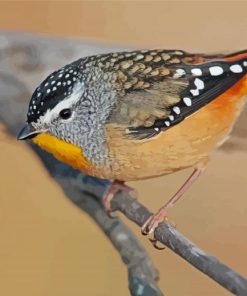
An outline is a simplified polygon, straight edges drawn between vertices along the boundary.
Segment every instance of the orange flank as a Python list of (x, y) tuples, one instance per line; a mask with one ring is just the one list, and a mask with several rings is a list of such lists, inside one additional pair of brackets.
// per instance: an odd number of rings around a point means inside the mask
[(74, 145), (66, 142), (57, 138), (46, 133), (42, 133), (33, 138), (33, 141), (43, 149), (50, 153), (59, 160), (68, 164), (75, 168), (80, 170), (86, 173), (90, 173), (91, 172), (92, 164), (84, 157), (83, 152), (81, 148)]
[(244, 98), (247, 94), (247, 75), (245, 75), (245, 76), (229, 89), (224, 93), (222, 94), (217, 98), (211, 102), (211, 104), (217, 106), (221, 105), (222, 111), (222, 113), (226, 111), (224, 110), (227, 109), (230, 104), (228, 103), (232, 102), (237, 104), (239, 100), (243, 100), (243, 96)]
[(225, 57), (224, 59), (229, 62), (234, 62), (234, 61), (238, 62), (240, 60), (246, 58), (247, 60), (247, 50), (246, 50), (244, 51), (243, 51), (233, 55), (228, 56), (230, 57)]
[(239, 115), (240, 111), (241, 112), (245, 102), (245, 98), (247, 94), (247, 75), (246, 75), (229, 89), (203, 108), (197, 112), (199, 113), (202, 112), (202, 113), (206, 110), (211, 110), (215, 117), (215, 121), (222, 122), (222, 126), (224, 125), (223, 122), (228, 122), (229, 127), (233, 124)]

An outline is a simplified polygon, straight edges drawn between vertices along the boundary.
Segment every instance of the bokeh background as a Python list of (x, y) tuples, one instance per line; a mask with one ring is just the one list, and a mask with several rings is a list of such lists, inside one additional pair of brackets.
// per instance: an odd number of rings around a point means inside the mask
[[(20, 143), (6, 134), (2, 128), (0, 134), (0, 293), (7, 296), (20, 295), (61, 295), (94, 295), (99, 296), (120, 295), (128, 295), (127, 276), (125, 268), (113, 247), (90, 219), (67, 200), (58, 186), (51, 180), (38, 159), (24, 143)], [(122, 45), (126, 47), (176, 48), (199, 52), (214, 52), (246, 49), (247, 1), (217, 1), (127, 2), (76, 2), (0, 1), (0, 30), (24, 32), (54, 36), (81, 38), (101, 43), (105, 45)], [(213, 153), (211, 161), (205, 173), (174, 209), (171, 215), (179, 230), (206, 251), (217, 257), (240, 273), (247, 275), (247, 261), (246, 257), (247, 239), (247, 223), (246, 219), (247, 207), (246, 171), (247, 161), (247, 113), (245, 110), (235, 129), (232, 138), (218, 151)], [(160, 286), (166, 295), (210, 295), (225, 296), (230, 294), (168, 250), (160, 253), (151, 247), (146, 238), (142, 237), (138, 228), (127, 221), (130, 226), (148, 250), (155, 264), (160, 271)], [(190, 172), (188, 170), (169, 176), (130, 184), (138, 190), (141, 201), (153, 210), (157, 209), (178, 187)]]

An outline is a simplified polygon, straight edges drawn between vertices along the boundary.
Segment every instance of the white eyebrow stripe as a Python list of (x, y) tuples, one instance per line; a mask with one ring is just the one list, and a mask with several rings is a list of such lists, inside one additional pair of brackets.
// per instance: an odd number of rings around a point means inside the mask
[(41, 123), (41, 122), (46, 124), (50, 122), (51, 122), (51, 120), (59, 114), (61, 110), (69, 108), (73, 105), (78, 102), (82, 95), (82, 88), (84, 84), (80, 83), (78, 83), (74, 88), (74, 89), (71, 95), (64, 99), (60, 102), (52, 109), (48, 109), (44, 115), (40, 117), (37, 123)]

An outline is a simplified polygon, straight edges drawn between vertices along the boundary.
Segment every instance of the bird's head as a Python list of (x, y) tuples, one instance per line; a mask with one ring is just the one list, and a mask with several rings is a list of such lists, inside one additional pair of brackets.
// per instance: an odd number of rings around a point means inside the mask
[[(89, 122), (94, 120), (92, 108), (93, 104), (91, 98), (88, 94), (85, 85), (85, 78), (78, 64), (70, 64), (56, 71), (47, 77), (34, 92), (30, 101), (27, 116), (27, 121), (25, 126), (19, 133), (17, 138), (20, 140), (31, 139), (42, 148), (55, 155), (58, 159), (69, 162), (68, 158), (78, 158), (82, 151), (82, 147), (81, 143), (93, 125)], [(75, 167), (78, 167), (77, 164), (71, 164)], [(69, 152), (71, 155), (67, 156)]]

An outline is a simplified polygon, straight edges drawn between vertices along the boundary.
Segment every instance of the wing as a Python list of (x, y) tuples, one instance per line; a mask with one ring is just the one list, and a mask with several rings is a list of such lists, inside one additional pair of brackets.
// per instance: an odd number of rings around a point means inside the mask
[(194, 55), (179, 51), (159, 51), (144, 51), (128, 53), (121, 53), (121, 60), (114, 65), (117, 75), (117, 80), (116, 87), (119, 91), (119, 101), (112, 113), (108, 121), (127, 127), (128, 135), (138, 139), (149, 138), (172, 127), (188, 117), (213, 100), (230, 88), (246, 74), (247, 66), (247, 52), (235, 55), (241, 57), (236, 60), (233, 55), (229, 56), (229, 60), (222, 55), (214, 56)]

